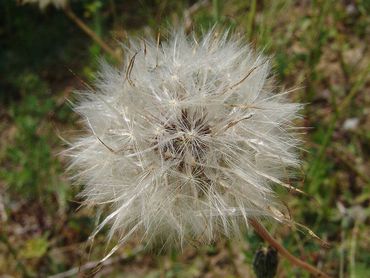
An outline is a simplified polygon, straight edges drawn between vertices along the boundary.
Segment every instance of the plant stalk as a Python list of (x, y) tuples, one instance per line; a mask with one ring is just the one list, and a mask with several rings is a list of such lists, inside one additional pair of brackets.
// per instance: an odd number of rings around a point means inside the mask
[(107, 44), (89, 27), (76, 15), (70, 7), (67, 7), (63, 9), (63, 10), (68, 18), (69, 18), (86, 34), (95, 42), (107, 53), (118, 61), (121, 61), (121, 57)]
[(329, 276), (320, 270), (313, 266), (305, 262), (291, 254), (291, 253), (276, 240), (272, 237), (268, 231), (255, 219), (254, 220), (253, 218), (249, 220), (249, 224), (253, 227), (255, 231), (260, 237), (266, 241), (274, 248), (284, 257), (294, 265), (303, 269), (309, 272), (316, 277), (329, 278), (331, 277)]

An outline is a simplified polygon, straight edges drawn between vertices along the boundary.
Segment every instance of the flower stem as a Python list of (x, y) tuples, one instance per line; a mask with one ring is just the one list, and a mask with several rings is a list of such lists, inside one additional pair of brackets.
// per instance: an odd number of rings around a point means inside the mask
[(67, 7), (63, 9), (63, 10), (67, 16), (69, 18), (86, 34), (95, 42), (107, 53), (112, 57), (118, 61), (120, 61), (121, 57), (107, 44), (89, 27), (75, 14), (71, 8), (67, 6)]
[(329, 276), (320, 270), (309, 264), (296, 257), (293, 255), (284, 247), (272, 237), (269, 233), (257, 220), (253, 218), (249, 220), (249, 223), (254, 229), (257, 234), (266, 241), (274, 248), (283, 256), (293, 264), (299, 267), (304, 269), (312, 274), (316, 277), (330, 278), (330, 276)]

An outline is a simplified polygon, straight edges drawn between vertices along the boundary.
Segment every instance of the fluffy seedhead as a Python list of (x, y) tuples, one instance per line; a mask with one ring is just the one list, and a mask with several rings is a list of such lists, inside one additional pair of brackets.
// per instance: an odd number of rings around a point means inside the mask
[(134, 233), (141, 235), (144, 242), (161, 246), (181, 246), (190, 242), (210, 243), (221, 236), (239, 237), (248, 225), (249, 218), (270, 217), (284, 222), (285, 216), (281, 206), (274, 196), (273, 184), (290, 187), (282, 181), (287, 177), (289, 168), (300, 164), (294, 152), (298, 142), (292, 123), (301, 105), (288, 102), (285, 96), (288, 92), (277, 92), (269, 76), (270, 68), (268, 59), (252, 52), (244, 42), (234, 36), (211, 31), (198, 40), (193, 35), (187, 36), (182, 32), (174, 32), (166, 42), (158, 44), (155, 40), (131, 42), (126, 52), (127, 58), (122, 71), (103, 63), (94, 88), (80, 93), (75, 109), (82, 117), (87, 132), (72, 142), (66, 153), (71, 159), (70, 169), (75, 173), (74, 179), (85, 186), (81, 195), (89, 205), (104, 206), (109, 210), (108, 215), (97, 228), (96, 233), (106, 224), (110, 224), (110, 235), (118, 234), (121, 244)]
[(57, 8), (63, 8), (67, 5), (67, 1), (69, 0), (24, 0), (20, 1), (24, 4), (29, 3), (36, 3), (40, 6), (38, 7), (43, 10), (44, 9), (49, 5), (52, 5), (56, 7)]

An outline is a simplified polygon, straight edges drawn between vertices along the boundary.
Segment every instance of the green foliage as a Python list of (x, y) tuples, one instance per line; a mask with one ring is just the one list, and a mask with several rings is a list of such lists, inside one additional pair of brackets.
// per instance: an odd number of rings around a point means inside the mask
[(49, 243), (46, 238), (42, 237), (37, 237), (39, 238), (34, 238), (29, 240), (25, 242), (25, 246), (24, 247), (21, 251), (20, 253), (20, 257), (28, 259), (40, 258), (46, 254), (49, 244)]
[[(60, 168), (59, 161), (52, 157), (51, 148), (48, 134), (43, 135), (40, 129), (47, 119), (48, 113), (54, 109), (55, 105), (54, 101), (47, 92), (49, 91), (46, 84), (35, 75), (31, 73), (23, 75), (16, 80), (16, 84), (19, 89), (21, 97), (20, 101), (9, 104), (8, 112), (14, 125), (16, 132), (12, 139), (12, 144), (9, 144), (5, 150), (4, 165), (0, 172), (1, 177), (10, 185), (9, 189), (21, 194), (25, 197), (30, 198), (34, 198), (39, 194), (38, 198), (43, 199), (42, 194), (46, 194), (55, 191), (57, 188), (49, 174)], [(52, 133), (51, 129), (48, 133)]]

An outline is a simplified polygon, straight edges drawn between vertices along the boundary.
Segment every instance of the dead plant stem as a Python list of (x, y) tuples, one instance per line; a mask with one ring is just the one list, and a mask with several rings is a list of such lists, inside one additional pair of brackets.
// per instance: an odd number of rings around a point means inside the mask
[(108, 54), (119, 62), (121, 59), (119, 55), (107, 44), (88, 26), (76, 15), (70, 7), (66, 7), (66, 8), (62, 10), (65, 12), (66, 16), (72, 20), (77, 26), (95, 42)]
[(316, 277), (330, 278), (330, 276), (329, 276), (320, 270), (313, 266), (305, 262), (291, 254), (291, 253), (276, 240), (272, 237), (268, 231), (255, 219), (250, 219), (249, 224), (253, 227), (255, 231), (260, 237), (266, 241), (274, 248), (284, 257), (288, 260), (293, 264), (303, 269), (304, 269), (312, 274)]

